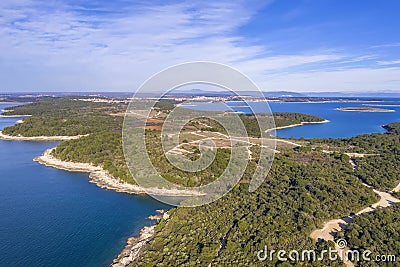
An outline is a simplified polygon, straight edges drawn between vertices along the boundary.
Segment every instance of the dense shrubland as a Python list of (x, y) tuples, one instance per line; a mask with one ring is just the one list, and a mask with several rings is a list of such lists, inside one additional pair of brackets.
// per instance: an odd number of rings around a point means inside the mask
[(28, 137), (37, 136), (66, 136), (83, 135), (103, 131), (120, 131), (123, 120), (123, 117), (115, 116), (110, 116), (110, 114), (117, 113), (125, 110), (125, 105), (116, 103), (95, 103), (87, 101), (80, 101), (69, 98), (57, 98), (55, 99), (47, 100), (9, 108), (12, 111), (5, 113), (8, 115), (33, 115), (24, 119), (24, 123), (19, 124), (3, 129), (3, 133), (15, 136), (19, 135)]
[[(313, 242), (309, 237), (310, 232), (328, 219), (339, 218), (365, 207), (378, 200), (372, 190), (362, 185), (358, 177), (377, 188), (386, 190), (391, 189), (399, 182), (400, 144), (399, 136), (400, 122), (385, 126), (389, 133), (361, 135), (351, 138), (302, 140), (307, 146), (293, 149), (287, 148), (276, 156), (271, 170), (262, 186), (254, 193), (248, 193), (248, 183), (257, 165), (257, 158), (251, 161), (240, 184), (224, 197), (211, 204), (194, 208), (178, 208), (173, 210), (171, 218), (157, 225), (155, 238), (150, 241), (138, 263), (147, 266), (175, 266), (179, 264), (189, 266), (205, 266), (211, 262), (216, 266), (236, 265), (273, 266), (311, 265), (311, 263), (266, 262), (260, 263), (255, 254), (266, 245), (271, 249), (312, 249), (323, 250), (330, 244)], [(109, 115), (124, 112), (126, 106), (119, 104), (92, 103), (67, 99), (53, 99), (14, 108), (9, 114), (30, 114), (34, 116), (25, 119), (25, 123), (4, 129), (6, 134), (31, 136), (40, 135), (65, 135), (90, 134), (79, 139), (61, 142), (53, 153), (62, 160), (92, 163), (101, 166), (117, 178), (133, 183), (125, 162), (122, 147), (122, 117)], [(344, 235), (353, 247), (364, 248), (367, 238), (377, 252), (389, 252), (399, 247), (397, 233), (392, 229), (398, 229), (398, 208), (392, 208), (369, 215), (360, 216)], [(160, 145), (160, 130), (147, 131), (150, 156), (158, 170), (166, 175), (170, 181), (188, 186), (193, 186), (209, 183), (224, 170), (230, 153), (230, 149), (218, 149), (216, 161), (208, 169), (195, 174), (182, 172), (168, 163)], [(281, 127), (306, 121), (318, 122), (323, 120), (314, 116), (291, 113), (275, 113), (275, 125)], [(260, 136), (260, 129), (252, 115), (240, 115), (250, 136)], [(354, 173), (344, 152), (353, 152), (378, 154), (356, 159), (358, 169)], [(223, 132), (219, 124), (212, 124), (210, 128), (192, 124), (202, 130)], [(163, 102), (157, 107), (166, 113), (175, 103)], [(313, 266), (335, 266), (341, 263), (313, 262)], [(322, 148), (337, 152), (329, 154), (322, 152)], [(196, 150), (190, 157), (195, 160), (199, 154)], [(253, 154), (257, 154), (259, 147), (253, 146)], [(388, 240), (381, 244), (379, 240)]]
[(397, 262), (381, 262), (367, 261), (361, 259), (361, 261), (357, 263), (361, 266), (400, 266), (399, 262), (400, 258), (400, 235), (399, 231), (400, 227), (400, 205), (396, 205), (392, 207), (384, 209), (380, 209), (374, 213), (368, 214), (355, 218), (353, 222), (347, 230), (339, 235), (340, 238), (346, 238), (349, 248), (360, 251), (360, 256), (366, 250), (373, 252), (370, 256), (371, 259), (375, 260), (375, 256), (380, 255), (395, 255)]
[[(333, 266), (337, 263), (330, 262), (298, 263), (282, 262), (258, 262), (255, 253), (266, 245), (271, 249), (322, 249), (333, 245), (325, 242), (316, 244), (308, 237), (312, 230), (321, 226), (322, 222), (332, 218), (340, 218), (367, 206), (377, 199), (370, 189), (361, 185), (357, 177), (381, 189), (392, 189), (399, 181), (399, 137), (396, 124), (392, 124), (388, 133), (364, 135), (345, 139), (312, 139), (309, 146), (293, 149), (288, 149), (280, 155), (276, 156), (272, 169), (262, 187), (252, 194), (247, 191), (247, 183), (241, 184), (225, 197), (210, 205), (194, 208), (179, 208), (175, 210), (171, 219), (157, 226), (155, 238), (148, 244), (138, 265), (151, 266), (167, 266), (175, 262), (186, 266), (205, 265), (211, 262), (217, 266), (230, 264), (248, 266), (297, 266), (302, 265)], [(347, 237), (350, 247), (362, 250), (369, 249), (378, 254), (395, 254), (399, 259), (399, 206), (388, 209), (383, 209), (371, 214), (359, 216), (345, 233), (339, 233), (339, 237)], [(328, 154), (322, 153), (320, 149), (311, 149), (317, 145), (336, 147), (338, 151), (361, 152), (369, 152), (377, 155), (357, 159), (358, 168), (354, 174), (348, 162), (349, 157), (339, 152)], [(363, 262), (361, 266), (382, 266), (372, 262)], [(399, 198), (400, 193), (393, 193)], [(399, 266), (395, 264), (387, 266)]]
[(122, 147), (122, 140), (121, 133), (115, 132), (98, 132), (78, 139), (61, 142), (53, 152), (53, 156), (65, 161), (81, 162), (86, 163), (91, 163), (95, 165), (101, 166), (106, 170), (110, 172), (113, 176), (130, 183), (134, 182), (126, 165)]
[[(376, 197), (371, 190), (361, 185), (360, 181), (354, 178), (351, 168), (348, 162), (332, 155), (328, 156), (319, 152), (300, 153), (296, 152), (291, 155), (281, 155), (277, 156), (265, 183), (254, 193), (248, 193), (248, 183), (242, 183), (227, 195), (212, 204), (194, 208), (177, 208), (168, 222), (163, 222), (157, 226), (155, 238), (148, 244), (147, 248), (140, 261), (144, 266), (175, 266), (181, 264), (185, 266), (206, 266), (212, 261), (216, 266), (239, 265), (247, 266), (252, 265), (275, 266), (278, 262), (266, 262), (262, 264), (257, 260), (256, 253), (266, 245), (271, 249), (320, 249), (327, 244), (316, 244), (307, 236), (313, 229), (320, 226), (323, 221), (356, 211), (376, 201)], [(326, 263), (316, 262), (313, 266), (326, 266)]]

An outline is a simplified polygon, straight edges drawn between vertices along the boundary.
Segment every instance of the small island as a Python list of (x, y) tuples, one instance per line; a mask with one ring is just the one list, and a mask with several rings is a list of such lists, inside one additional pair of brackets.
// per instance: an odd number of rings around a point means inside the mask
[(395, 110), (385, 109), (381, 108), (367, 107), (340, 107), (335, 109), (341, 111), (358, 112), (395, 112)]

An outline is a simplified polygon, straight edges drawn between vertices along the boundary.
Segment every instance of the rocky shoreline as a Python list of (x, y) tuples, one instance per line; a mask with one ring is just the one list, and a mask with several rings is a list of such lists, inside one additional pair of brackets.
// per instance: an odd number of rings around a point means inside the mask
[[(125, 267), (130, 265), (134, 261), (138, 259), (146, 243), (153, 237), (155, 233), (155, 229), (156, 225), (151, 226), (146, 226), (142, 228), (138, 237), (128, 237), (127, 244), (120, 254), (114, 259), (112, 264), (109, 265), (109, 267)], [(160, 214), (151, 216), (147, 219), (155, 220), (158, 222), (161, 220), (168, 220), (169, 216), (167, 212), (163, 210), (156, 210)]]
[(201, 193), (194, 191), (174, 189), (158, 188), (147, 188), (145, 189), (137, 185), (127, 183), (120, 180), (114, 177), (100, 166), (95, 166), (89, 163), (69, 162), (63, 161), (51, 155), (51, 153), (55, 148), (48, 149), (40, 156), (35, 158), (34, 161), (44, 165), (52, 167), (69, 171), (82, 172), (86, 172), (90, 173), (89, 177), (91, 182), (102, 188), (113, 190), (120, 192), (132, 194), (148, 194), (166, 196), (192, 196), (201, 195)]
[[(144, 194), (149, 192), (148, 188), (146, 192), (139, 186), (122, 182), (114, 177), (101, 167), (86, 163), (69, 162), (63, 161), (51, 155), (52, 151), (56, 148), (51, 149), (47, 149), (41, 156), (35, 158), (34, 161), (47, 166), (69, 171), (82, 172), (89, 172), (90, 181), (100, 187), (130, 194)], [(123, 267), (128, 266), (139, 257), (142, 250), (145, 245), (154, 235), (155, 225), (142, 228), (138, 237), (131, 237), (127, 239), (127, 244), (120, 254), (114, 259), (110, 267)], [(159, 194), (167, 196), (197, 195), (198, 192), (187, 191), (175, 189), (163, 189), (155, 188), (150, 190), (155, 194)], [(150, 216), (148, 219), (158, 221), (169, 219), (169, 215), (163, 210), (156, 210), (159, 214)]]
[(25, 117), (29, 117), (32, 115), (8, 115), (0, 114), (0, 118), (16, 118)]
[[(61, 141), (68, 140), (77, 139), (84, 136), (86, 135), (70, 136), (36, 136), (32, 137), (18, 136), (13, 136), (4, 134), (1, 130), (0, 132), (0, 139), (3, 140), (8, 140), (27, 141)], [(17, 123), (23, 123), (22, 119), (21, 121), (17, 121)]]
[(285, 126), (276, 127), (269, 129), (268, 128), (265, 132), (269, 133), (273, 131), (289, 128), (300, 126), (307, 124), (316, 124), (327, 123), (331, 121), (324, 119), (326, 120), (315, 122), (302, 122), (297, 124), (293, 124)]
[(155, 232), (154, 230), (155, 226), (145, 226), (140, 232), (139, 237), (132, 237), (128, 238), (127, 244), (120, 254), (114, 259), (113, 263), (108, 266), (112, 267), (123, 267), (128, 266), (139, 257), (141, 251), (144, 246), (153, 236)]

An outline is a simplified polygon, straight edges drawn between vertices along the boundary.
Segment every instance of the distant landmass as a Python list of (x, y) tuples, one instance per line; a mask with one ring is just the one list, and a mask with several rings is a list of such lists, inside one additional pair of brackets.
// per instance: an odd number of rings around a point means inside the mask
[[(318, 101), (337, 99), (345, 100), (348, 99), (360, 99), (367, 100), (391, 99), (396, 100), (400, 99), (400, 92), (393, 92), (395, 91), (385, 92), (380, 91), (372, 92), (305, 92), (283, 91), (263, 91), (262, 93), (263, 97), (285, 101), (309, 101), (307, 100)], [(47, 98), (75, 96), (89, 97), (120, 98), (130, 98), (134, 96), (141, 97), (159, 97), (161, 92), (153, 92), (136, 94), (133, 92), (43, 92), (29, 93), (19, 92), (17, 93), (0, 93), (0, 102), (32, 102)], [(195, 88), (188, 90), (174, 90), (163, 96), (168, 97), (232, 97), (236, 96), (236, 93), (228, 91), (211, 91)], [(244, 91), (237, 92), (241, 96), (260, 97), (260, 92), (254, 91)]]
[[(330, 98), (344, 98), (342, 97), (351, 98), (400, 98), (400, 92), (384, 92), (380, 91), (370, 92), (306, 92), (284, 91), (263, 91), (262, 93), (264, 97), (275, 98), (303, 97), (315, 97), (319, 98), (323, 97)], [(234, 96), (235, 93), (227, 91), (210, 91), (199, 89), (193, 89), (191, 90), (178, 90), (170, 92), (168, 95), (181, 95), (204, 96)], [(241, 96), (259, 96), (261, 92), (243, 90), (239, 92)]]
[(304, 93), (305, 96), (312, 97), (358, 97), (379, 98), (400, 98), (400, 89), (399, 92), (394, 92), (392, 91), (388, 92), (383, 91), (365, 92), (314, 92)]

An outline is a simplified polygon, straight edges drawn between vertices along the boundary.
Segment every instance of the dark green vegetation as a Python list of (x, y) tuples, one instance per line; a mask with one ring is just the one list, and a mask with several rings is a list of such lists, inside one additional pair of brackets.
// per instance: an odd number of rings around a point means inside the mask
[[(350, 226), (344, 233), (340, 233), (340, 238), (346, 238), (349, 248), (359, 250), (361, 255), (365, 250), (369, 250), (373, 253), (370, 255), (371, 261), (365, 261), (360, 257), (361, 261), (357, 263), (361, 266), (400, 266), (399, 262), (400, 258), (400, 235), (399, 231), (400, 227), (400, 204), (386, 209), (381, 209), (373, 213), (364, 215), (356, 218)], [(382, 255), (386, 256), (391, 255), (395, 256), (397, 262), (374, 262), (376, 255)]]
[[(247, 181), (249, 177), (226, 196), (212, 204), (194, 208), (177, 208), (174, 212), (171, 219), (158, 225), (156, 236), (149, 244), (140, 261), (143, 266), (206, 266), (211, 262), (217, 266), (238, 265), (249, 266), (253, 265), (273, 266), (277, 263), (276, 259), (272, 262), (267, 261), (261, 264), (256, 257), (256, 252), (266, 245), (271, 249), (317, 249), (316, 245), (307, 235), (327, 219), (336, 217), (356, 211), (376, 201), (376, 197), (372, 191), (362, 185), (354, 176), (350, 164), (338, 157), (317, 152), (300, 153), (293, 152), (289, 154), (277, 156), (265, 183), (255, 193), (249, 193)], [(326, 266), (327, 263), (316, 262), (313, 266)], [(307, 266), (298, 261), (297, 265)], [(322, 246), (327, 244), (318, 244)]]
[[(400, 146), (399, 133), (400, 123), (385, 126), (389, 133), (365, 135), (343, 139), (322, 139), (302, 140), (307, 146), (293, 149), (289, 147), (279, 148), (282, 152), (276, 155), (272, 168), (265, 182), (255, 193), (248, 193), (248, 184), (257, 165), (257, 157), (251, 161), (240, 184), (228, 194), (212, 204), (194, 208), (175, 208), (171, 214), (171, 218), (157, 225), (155, 237), (150, 241), (137, 264), (145, 266), (206, 266), (212, 262), (214, 266), (339, 266), (340, 262), (285, 262), (269, 261), (259, 262), (255, 254), (266, 245), (269, 249), (280, 250), (326, 249), (331, 243), (316, 243), (309, 238), (309, 234), (326, 220), (343, 217), (359, 210), (377, 201), (375, 194), (353, 175), (380, 189), (392, 189), (399, 180)], [(123, 113), (127, 105), (121, 104), (94, 103), (64, 99), (53, 99), (16, 108), (12, 114), (34, 114), (24, 124), (7, 128), (8, 133), (25, 135), (31, 131), (30, 135), (68, 135), (88, 133), (88, 136), (60, 143), (54, 153), (56, 157), (69, 161), (87, 162), (102, 166), (116, 177), (128, 182), (133, 182), (128, 172), (123, 156), (121, 139), (122, 117), (109, 115)], [(196, 174), (183, 172), (169, 165), (161, 149), (159, 130), (148, 130), (147, 135), (150, 155), (157, 169), (166, 175), (170, 181), (188, 186), (207, 184), (224, 170), (230, 153), (229, 149), (218, 149), (216, 161), (207, 169)], [(363, 228), (384, 238), (387, 232), (399, 240), (391, 229), (400, 229), (394, 223), (398, 222), (397, 214), (385, 220), (379, 213), (375, 220), (380, 228), (361, 220), (364, 215), (355, 220), (363, 226), (345, 234), (346, 238), (351, 235), (349, 242), (356, 236), (363, 241)], [(290, 113), (275, 113), (275, 121), (277, 128), (306, 121), (317, 122), (323, 119), (313, 116)], [(253, 116), (240, 115), (250, 136), (259, 136), (260, 130)], [(347, 157), (343, 152), (378, 154), (355, 159), (359, 168), (354, 173)], [(223, 132), (219, 124), (210, 122), (209, 127), (193, 122), (188, 130), (218, 131)], [(374, 238), (384, 252), (400, 246), (394, 242), (381, 244)], [(160, 103), (159, 110), (167, 111), (174, 103)], [(76, 121), (68, 126), (62, 124), (83, 117), (83, 122)], [(193, 159), (198, 158), (199, 150), (188, 156)], [(260, 148), (253, 146), (253, 157)], [(323, 149), (335, 152), (323, 154)], [(362, 245), (355, 240), (354, 247)], [(30, 125), (27, 129), (21, 125)], [(77, 128), (68, 131), (69, 127)]]
[(9, 135), (20, 135), (29, 137), (34, 136), (66, 136), (83, 135), (103, 131), (120, 131), (123, 120), (123, 117), (115, 116), (110, 116), (110, 114), (117, 113), (125, 110), (126, 105), (111, 103), (96, 103), (84, 101), (78, 101), (71, 98), (58, 98), (10, 108), (8, 109), (13, 111), (5, 113), (8, 115), (34, 115), (24, 119), (24, 123), (10, 127), (6, 127), (2, 132)]
[(134, 182), (126, 165), (122, 149), (122, 140), (121, 133), (111, 132), (106, 132), (102, 132), (94, 133), (90, 135), (74, 140), (65, 141), (60, 143), (53, 152), (54, 156), (64, 161), (68, 161), (90, 163), (101, 166), (115, 177), (127, 182), (132, 183)]
[[(355, 173), (358, 177), (379, 188), (392, 189), (399, 181), (398, 161), (400, 157), (398, 124), (391, 124), (389, 133), (365, 135), (344, 139), (314, 139), (309, 141), (309, 146), (284, 150), (284, 153), (276, 155), (272, 169), (265, 183), (254, 194), (247, 191), (246, 176), (243, 182), (225, 197), (209, 205), (195, 208), (177, 208), (170, 219), (157, 226), (155, 238), (148, 244), (138, 265), (149, 266), (166, 266), (176, 263), (186, 266), (207, 265), (211, 262), (216, 266), (235, 265), (252, 266), (333, 266), (337, 263), (328, 262), (300, 263), (258, 262), (255, 253), (266, 245), (271, 249), (322, 249), (330, 244), (324, 242), (315, 244), (308, 236), (314, 228), (321, 227), (321, 222), (333, 218), (339, 218), (359, 210), (377, 200), (371, 190), (361, 185), (360, 181), (355, 178), (348, 161), (349, 157), (338, 151), (363, 152), (380, 154), (357, 159), (358, 168)], [(357, 217), (355, 224), (345, 234), (352, 247), (371, 250), (377, 253), (398, 255), (399, 241), (399, 207), (377, 212), (379, 213)], [(323, 147), (335, 152), (329, 154), (321, 153)], [(360, 266), (383, 266), (372, 263), (364, 264)]]
[(167, 99), (160, 99), (155, 105), (155, 107), (159, 110), (163, 112), (168, 112), (174, 108), (177, 104), (181, 103), (181, 102), (173, 100)]
[(393, 124), (389, 124), (382, 127), (384, 128), (388, 131), (394, 134), (400, 134), (400, 123), (391, 123)]
[[(84, 101), (76, 100), (76, 98), (70, 97), (65, 97), (61, 98), (52, 98), (36, 102), (18, 106), (6, 108), (7, 111), (6, 115), (45, 115), (52, 116), (53, 113), (63, 112), (68, 114), (68, 113), (72, 112), (72, 113), (80, 111), (82, 112), (101, 111), (110, 113), (115, 112), (121, 111), (121, 107), (125, 111), (126, 104), (113, 103), (97, 102)], [(83, 97), (78, 98), (83, 100)]]
[[(45, 100), (20, 106), (8, 108), (7, 115), (34, 115), (24, 119), (24, 123), (5, 128), (2, 133), (15, 136), (19, 135), (28, 137), (35, 136), (67, 136), (82, 135), (104, 131), (121, 131), (123, 120), (122, 116), (128, 105), (124, 103), (108, 103), (100, 102), (80, 101), (73, 98), (51, 98)], [(277, 127), (300, 123), (301, 122), (313, 122), (322, 121), (322, 119), (314, 116), (303, 114), (283, 112), (274, 113), (275, 123)], [(248, 115), (240, 115), (250, 137), (260, 137), (261, 135), (259, 126), (254, 116)], [(162, 100), (157, 103), (155, 108), (163, 112), (167, 112), (180, 102), (169, 100)], [(223, 128), (218, 126), (210, 128), (204, 126), (202, 130), (225, 132)], [(117, 114), (121, 116), (112, 116), (112, 114)], [(134, 105), (140, 107), (140, 103)]]
[(321, 122), (325, 120), (321, 118), (316, 116), (306, 114), (287, 112), (273, 112), (274, 116), (276, 127), (281, 127), (296, 124), (298, 124), (302, 122)]
[(16, 136), (20, 134), (25, 137), (42, 136), (68, 136), (83, 135), (102, 131), (106, 130), (111, 131), (119, 131), (120, 125), (122, 122), (122, 117), (113, 117), (103, 114), (88, 114), (82, 115), (78, 113), (65, 115), (62, 112), (52, 117), (42, 116), (36, 116), (25, 118), (24, 123), (15, 125), (15, 126), (5, 128), (3, 131), (4, 134)]
[[(128, 182), (134, 183), (130, 175), (124, 161), (122, 148), (121, 135), (119, 132), (102, 131), (77, 140), (63, 141), (53, 153), (57, 157), (63, 160), (70, 161), (91, 163), (102, 166), (116, 177)], [(168, 162), (162, 149), (160, 131), (156, 130), (148, 130), (146, 138), (150, 158), (157, 169), (168, 180), (174, 183), (181, 184), (189, 187), (202, 185), (210, 183), (224, 171), (229, 160), (230, 153), (229, 149), (218, 149), (215, 160), (207, 169), (196, 173), (190, 173), (179, 170)], [(252, 116), (246, 116), (243, 120), (248, 132), (255, 132), (258, 127), (254, 127)], [(218, 128), (220, 124), (210, 121), (204, 121), (211, 124), (215, 130), (223, 132), (223, 129)], [(199, 153), (198, 148), (193, 154), (189, 155), (193, 160), (198, 157)], [(209, 130), (208, 126), (201, 129)], [(195, 122), (189, 125), (199, 125)], [(279, 121), (283, 121), (282, 117)]]
[(350, 138), (337, 138), (339, 139), (331, 138), (323, 139), (317, 138), (308, 140), (313, 147), (319, 146), (328, 147), (332, 150), (344, 151), (349, 152), (365, 153), (372, 154), (389, 153), (398, 155), (400, 152), (400, 142), (399, 135), (400, 123), (393, 123), (388, 125), (382, 126), (389, 131), (384, 134), (365, 134), (357, 136)]
[(382, 134), (376, 134), (362, 135), (350, 138), (338, 139), (314, 139), (310, 140), (311, 147), (324, 147), (329, 146), (328, 149), (333, 150), (372, 154), (362, 158), (356, 158), (355, 161), (358, 166), (356, 173), (360, 178), (377, 189), (385, 191), (393, 189), (400, 181), (400, 140), (399, 136), (400, 123), (395, 123), (384, 126), (389, 132)]
[[(146, 141), (149, 157), (153, 165), (164, 178), (171, 182), (189, 187), (205, 185), (213, 181), (222, 174), (224, 170), (225, 170), (230, 158), (230, 149), (218, 149), (214, 160), (210, 166), (203, 170), (195, 173), (183, 171), (169, 163), (164, 151), (163, 150), (160, 135), (160, 131), (156, 131), (147, 131)], [(197, 152), (189, 155), (193, 161), (201, 153), (197, 148)]]
[[(275, 128), (276, 127), (280, 127), (292, 125), (299, 124), (303, 122), (320, 122), (324, 120), (322, 118), (306, 114), (295, 113), (287, 112), (273, 112), (273, 119), (275, 123)], [(265, 119), (265, 116), (269, 116), (271, 115), (259, 114), (258, 113), (257, 117), (252, 115), (240, 115), (241, 120), (242, 120), (247, 131), (249, 136), (252, 137), (260, 138), (261, 134), (260, 130), (265, 131), (265, 130), (273, 128), (274, 126), (268, 119)], [(265, 129), (260, 129), (259, 124), (263, 125), (263, 121), (265, 125)]]
[[(303, 122), (320, 122), (324, 120), (322, 118), (306, 114), (295, 113), (287, 112), (273, 112), (273, 117), (269, 114), (260, 113), (256, 116), (248, 114), (242, 114), (238, 115), (246, 129), (249, 137), (259, 138), (262, 136), (261, 132), (276, 127), (290, 126), (289, 125), (299, 124)], [(220, 132), (226, 134), (225, 129), (218, 123), (210, 119), (206, 118), (202, 118), (195, 122), (193, 122), (190, 124), (198, 127), (204, 131)], [(198, 121), (211, 127), (209, 127), (199, 124), (198, 125)], [(262, 129), (259, 128), (261, 124)], [(275, 125), (272, 125), (274, 121)]]
[(387, 153), (377, 156), (370, 156), (362, 158), (356, 159), (355, 161), (358, 166), (356, 173), (358, 176), (368, 184), (373, 186), (373, 187), (383, 191), (390, 191), (399, 184), (400, 180), (400, 159), (399, 154), (392, 154)]
[[(71, 98), (53, 98), (42, 101), (9, 108), (8, 115), (33, 115), (24, 119), (24, 123), (5, 128), (3, 132), (9, 135), (36, 136), (68, 136), (90, 134), (77, 140), (63, 141), (52, 154), (62, 160), (69, 161), (91, 163), (101, 166), (114, 176), (124, 181), (132, 183), (134, 182), (125, 163), (122, 149), (121, 132), (123, 120), (122, 115), (125, 111), (128, 104), (81, 101)], [(187, 186), (197, 186), (211, 182), (222, 173), (229, 159), (230, 153), (228, 149), (218, 149), (216, 160), (210, 167), (203, 171), (195, 174), (180, 171), (168, 163), (160, 144), (160, 130), (147, 131), (147, 140), (150, 144), (150, 156), (156, 168), (170, 181)], [(303, 121), (321, 121), (321, 118), (308, 115), (292, 113), (276, 113), (275, 122), (279, 125), (286, 125)], [(250, 136), (257, 137), (261, 136), (260, 129), (254, 116), (248, 115), (239, 115), (243, 122)], [(199, 119), (201, 123), (206, 123), (212, 127), (203, 127), (197, 122), (190, 123), (201, 130), (225, 132), (221, 125), (211, 120), (205, 119)], [(161, 111), (166, 112), (180, 102), (169, 100), (161, 100), (155, 107)], [(198, 157), (199, 152), (197, 149), (190, 157), (194, 159)]]
[(20, 103), (37, 102), (41, 100), (51, 99), (53, 97), (48, 96), (36, 95), (16, 94), (11, 93), (9, 94), (0, 94), (0, 103), (4, 102), (9, 103), (14, 103), (18, 104)]

